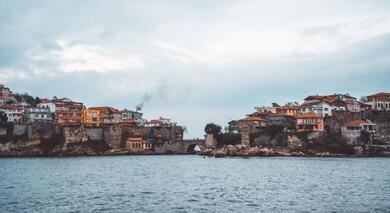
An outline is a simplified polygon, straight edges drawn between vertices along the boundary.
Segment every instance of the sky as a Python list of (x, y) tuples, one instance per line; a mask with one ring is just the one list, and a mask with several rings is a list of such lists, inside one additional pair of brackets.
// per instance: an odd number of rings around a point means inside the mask
[(182, 0), (172, 1), (70, 0), (0, 0), (0, 82), (16, 92), (27, 92), (33, 96), (46, 97), (66, 97), (83, 102), (87, 107), (100, 106), (111, 106), (121, 109), (134, 109), (137, 104), (144, 103), (143, 113), (145, 118), (168, 117), (187, 128), (186, 138), (204, 137), (204, 125), (211, 121), (226, 127), (228, 121), (240, 118), (254, 111), (254, 107), (276, 102), (282, 104), (291, 101), (300, 101), (308, 95), (317, 94), (349, 93), (357, 97), (379, 92), (390, 92), (390, 0), (294, 0), (239, 0)]

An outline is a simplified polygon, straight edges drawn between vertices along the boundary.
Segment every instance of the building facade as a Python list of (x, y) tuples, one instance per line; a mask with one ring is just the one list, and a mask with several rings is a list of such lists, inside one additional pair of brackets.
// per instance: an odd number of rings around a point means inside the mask
[(367, 99), (365, 103), (371, 106), (371, 109), (377, 111), (390, 111), (390, 93), (380, 92), (382, 93), (378, 93), (368, 96), (367, 95)]
[(297, 115), (295, 116), (296, 120), (296, 131), (299, 132), (323, 132), (324, 130), (324, 121), (322, 117), (313, 112), (308, 112), (308, 113)]
[(26, 107), (24, 113), (24, 122), (29, 123), (42, 122), (49, 123), (53, 122), (53, 113), (51, 113), (49, 108), (41, 107)]
[(332, 116), (332, 108), (329, 104), (324, 101), (318, 100), (310, 100), (312, 101), (307, 101), (302, 104), (301, 107), (301, 113), (303, 114), (311, 112), (313, 112), (321, 117)]
[(352, 120), (345, 122), (341, 129), (342, 136), (347, 139), (348, 143), (352, 144), (356, 144), (357, 143), (362, 131), (367, 131), (370, 135), (374, 134), (375, 130), (375, 124), (369, 120), (355, 119), (356, 120)]
[(6, 114), (8, 123), (9, 122), (20, 123), (24, 122), (23, 121), (23, 116), (24, 112), (22, 107), (18, 106), (15, 104), (3, 104), (1, 105), (0, 106), (0, 111), (4, 112)]
[(99, 111), (99, 115), (100, 125), (112, 125), (122, 123), (121, 114), (118, 109), (112, 107), (104, 106), (102, 107), (90, 107), (89, 110)]
[(54, 113), (54, 123), (57, 125), (80, 125), (82, 124), (83, 116), (83, 104), (79, 102), (75, 102), (70, 100), (71, 99), (64, 98), (58, 99), (56, 98), (54, 99), (42, 102), (38, 104), (38, 107), (42, 107), (49, 108), (50, 112)]
[(83, 112), (83, 120), (82, 124), (86, 126), (95, 127), (99, 127), (101, 125), (100, 116), (100, 111), (98, 110), (87, 108), (84, 107)]
[(145, 140), (141, 137), (129, 137), (126, 142), (126, 149), (133, 152), (138, 152), (149, 151), (153, 150), (153, 148), (151, 143)]

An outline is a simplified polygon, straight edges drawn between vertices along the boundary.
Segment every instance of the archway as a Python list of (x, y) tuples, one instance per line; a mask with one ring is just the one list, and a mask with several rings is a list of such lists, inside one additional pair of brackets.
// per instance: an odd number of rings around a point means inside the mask
[(187, 154), (196, 154), (200, 153), (201, 149), (202, 148), (198, 145), (196, 144), (190, 144), (192, 145), (188, 146), (187, 150)]

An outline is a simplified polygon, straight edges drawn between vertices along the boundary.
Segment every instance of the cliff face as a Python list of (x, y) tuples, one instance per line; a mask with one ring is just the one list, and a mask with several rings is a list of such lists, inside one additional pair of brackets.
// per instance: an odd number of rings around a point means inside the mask
[[(71, 126), (60, 127), (47, 123), (22, 124), (4, 123), (0, 123), (0, 156), (54, 156), (73, 155), (128, 154), (179, 153), (184, 154), (187, 152), (188, 144), (183, 142), (181, 127), (177, 126), (169, 127), (149, 128), (113, 126), (106, 126), (99, 128), (86, 128), (82, 126)], [(149, 138), (155, 142), (154, 151), (148, 150), (131, 153), (131, 150), (126, 150), (124, 142), (131, 136), (140, 136), (144, 138)]]
[[(86, 129), (80, 126), (78, 127), (57, 127), (52, 124), (46, 123), (22, 124), (0, 123), (0, 156), (40, 156), (63, 155), (90, 155), (99, 154), (108, 150), (110, 144), (117, 144), (117, 137), (120, 141), (120, 129), (118, 137), (118, 131), (107, 129), (103, 130), (98, 128), (92, 129)], [(112, 137), (104, 137), (104, 134), (111, 136)]]

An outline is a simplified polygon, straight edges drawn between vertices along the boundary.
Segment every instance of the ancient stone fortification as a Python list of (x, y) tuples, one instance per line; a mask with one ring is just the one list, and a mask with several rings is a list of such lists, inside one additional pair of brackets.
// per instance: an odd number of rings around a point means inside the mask
[(103, 128), (104, 141), (112, 148), (116, 149), (121, 148), (122, 130), (120, 126), (109, 126)]
[(137, 127), (107, 126), (99, 128), (91, 128), (80, 126), (69, 126), (61, 127), (48, 123), (19, 124), (5, 123), (0, 123), (0, 156), (31, 156), (54, 155), (78, 155), (109, 154), (132, 154), (127, 152), (124, 144), (128, 137), (135, 136), (140, 136), (152, 142), (154, 152), (149, 152), (146, 154), (182, 154), (193, 153), (196, 145), (202, 148), (204, 147), (204, 140), (183, 140), (182, 134), (183, 132), (182, 128), (178, 126), (170, 127), (160, 127), (156, 128), (148, 127), (143, 128)]

